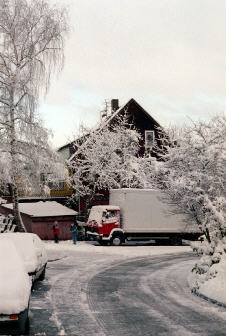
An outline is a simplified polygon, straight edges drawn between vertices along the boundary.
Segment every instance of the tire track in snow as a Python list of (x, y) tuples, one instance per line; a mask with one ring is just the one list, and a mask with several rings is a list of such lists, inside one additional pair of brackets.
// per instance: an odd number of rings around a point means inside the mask
[(144, 258), (140, 260), (132, 261), (115, 266), (104, 271), (93, 277), (89, 283), (88, 290), (88, 294), (90, 307), (95, 315), (97, 321), (105, 331), (106, 335), (112, 336), (151, 335), (166, 335), (179, 336), (184, 335), (189, 336), (193, 335), (214, 336), (226, 335), (226, 329), (224, 315), (216, 308), (193, 295), (187, 285), (186, 278), (192, 264), (190, 261), (192, 254), (184, 254), (179, 256), (166, 256), (151, 258)]

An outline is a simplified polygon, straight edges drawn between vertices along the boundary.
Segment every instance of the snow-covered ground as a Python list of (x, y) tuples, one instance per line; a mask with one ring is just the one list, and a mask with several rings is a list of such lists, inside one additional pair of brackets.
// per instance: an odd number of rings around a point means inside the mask
[(125, 245), (119, 246), (101, 246), (97, 243), (78, 241), (77, 245), (73, 245), (71, 241), (62, 241), (58, 244), (49, 241), (45, 243), (47, 251), (70, 251), (87, 252), (92, 253), (94, 258), (96, 258), (96, 254), (103, 254), (115, 256), (119, 256), (123, 259), (127, 259), (132, 258), (158, 255), (172, 253), (191, 252), (190, 246), (160, 246), (150, 245), (150, 243), (133, 243)]
[[(115, 266), (119, 266), (123, 263), (128, 261), (166, 254), (190, 252), (191, 250), (189, 246), (158, 246), (148, 243), (144, 245), (133, 243), (127, 245), (115, 247), (111, 246), (101, 246), (97, 243), (93, 242), (79, 242), (74, 246), (71, 241), (62, 241), (58, 244), (48, 241), (45, 244), (49, 260), (47, 265), (46, 280), (36, 286), (42, 286), (34, 289), (30, 306), (31, 320), (31, 332), (35, 334), (57, 334), (62, 335), (75, 334), (91, 336), (92, 335), (106, 335), (101, 333), (94, 314), (90, 309), (90, 305), (88, 297), (89, 290), (88, 285), (93, 278), (105, 270), (110, 269)], [(42, 319), (42, 325), (39, 324)]]
[[(181, 316), (187, 316), (188, 323), (182, 319), (180, 323), (186, 326), (193, 322), (197, 325), (194, 330), (199, 330), (199, 322), (195, 321), (197, 312), (203, 313), (203, 320), (204, 330), (209, 330), (209, 314), (214, 313), (215, 324), (220, 318), (222, 327), (217, 331), (224, 330), (225, 313), (224, 309), (207, 303), (191, 293), (188, 286), (188, 281), (189, 270), (198, 259), (194, 255), (189, 245), (177, 246), (158, 246), (148, 243), (144, 244), (136, 243), (115, 247), (109, 246), (100, 246), (94, 242), (79, 242), (74, 246), (70, 240), (58, 244), (46, 241), (45, 245), (49, 261), (47, 266), (46, 279), (42, 282), (36, 283), (32, 295), (30, 307), (31, 334), (44, 335), (69, 335), (74, 334), (90, 336), (97, 335), (111, 335), (108, 331), (102, 329), (99, 317), (103, 317), (101, 312), (109, 302), (112, 315), (119, 314), (113, 308), (112, 304), (118, 300), (128, 306), (122, 314), (123, 318), (129, 317), (125, 322), (124, 329), (128, 333), (123, 335), (131, 335), (136, 333), (129, 333), (130, 319), (130, 309), (142, 305), (146, 315), (145, 327), (151, 323), (148, 316), (150, 309), (157, 309), (155, 313), (159, 313), (157, 307), (143, 303), (143, 286), (149, 291), (154, 289), (153, 284), (159, 284), (160, 279), (159, 291), (164, 290), (163, 299), (167, 302), (169, 293), (170, 297), (177, 297), (178, 304), (172, 303)], [(181, 301), (186, 300), (185, 308), (188, 302), (194, 313), (192, 317), (185, 312), (180, 311)], [(170, 317), (174, 313), (170, 312), (170, 316), (164, 309), (165, 303), (161, 302), (160, 309), (163, 315), (168, 316), (172, 325), (175, 317)], [(140, 300), (133, 297), (134, 301), (130, 307), (131, 296), (140, 288)], [(123, 287), (123, 281), (118, 285), (121, 280), (121, 276), (131, 282)], [(116, 298), (119, 288), (128, 292), (120, 295), (118, 299)], [(112, 324), (105, 320), (105, 324), (108, 330)], [(109, 287), (110, 300), (105, 300)], [(152, 296), (158, 301), (161, 293)], [(136, 319), (135, 326), (139, 325), (139, 315)], [(142, 272), (135, 272), (137, 266)], [(99, 301), (101, 296), (103, 307)], [(150, 318), (154, 316), (152, 310)], [(111, 292), (113, 284), (115, 288)], [(117, 336), (122, 335), (118, 332)], [(211, 332), (206, 334), (211, 335)]]
[[(199, 288), (196, 292), (210, 299), (214, 302), (215, 301), (226, 306), (226, 258), (222, 256), (222, 260), (219, 264), (215, 264), (211, 267), (211, 271), (216, 273), (215, 277), (206, 281), (202, 283), (199, 282)], [(188, 280), (191, 288), (194, 284), (197, 278), (195, 274), (191, 273), (189, 278)]]
[[(113, 246), (100, 246), (95, 243), (82, 242), (78, 242), (77, 245), (73, 245), (71, 241), (65, 241), (58, 244), (56, 244), (53, 242), (46, 242), (45, 244), (47, 251), (54, 253), (68, 255), (68, 253), (76, 251), (80, 254), (81, 253), (87, 253), (92, 256), (93, 260), (97, 260), (97, 263), (94, 262), (94, 266), (96, 263), (96, 268), (93, 269), (94, 273), (98, 272), (99, 265), (98, 264), (98, 255), (102, 255), (111, 256), (111, 258), (106, 258), (106, 263), (129, 259), (142, 257), (176, 253), (190, 252), (192, 251), (190, 246), (158, 246), (147, 244), (131, 243), (131, 245), (126, 245), (117, 247)], [(204, 295), (210, 298), (226, 305), (226, 260), (223, 261), (225, 262), (221, 262), (220, 268), (218, 264), (214, 265), (217, 272), (217, 276), (201, 285), (199, 293)], [(191, 272), (190, 282), (191, 286), (194, 279), (194, 277)]]
[(224, 258), (221, 262), (220, 264), (216, 264), (212, 267), (217, 273), (216, 277), (207, 281), (201, 285), (200, 292), (202, 294), (213, 299), (223, 303), (226, 305), (226, 258)]

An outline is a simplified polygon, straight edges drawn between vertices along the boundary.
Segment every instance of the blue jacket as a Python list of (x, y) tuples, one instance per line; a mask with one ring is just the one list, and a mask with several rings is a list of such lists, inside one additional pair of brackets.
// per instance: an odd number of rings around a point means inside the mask
[(70, 232), (73, 234), (77, 234), (78, 232), (77, 227), (75, 225), (70, 227)]

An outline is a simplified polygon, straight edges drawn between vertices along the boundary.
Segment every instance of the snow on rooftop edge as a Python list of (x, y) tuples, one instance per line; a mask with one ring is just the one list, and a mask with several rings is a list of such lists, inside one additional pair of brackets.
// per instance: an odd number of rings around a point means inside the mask
[[(47, 217), (52, 216), (50, 217), (59, 216), (74, 216), (78, 214), (77, 212), (64, 206), (59, 203), (55, 201), (49, 201), (43, 202), (45, 201), (39, 201), (41, 202), (27, 203), (19, 203), (19, 209), (21, 213), (27, 214), (34, 217)], [(5, 204), (1, 206), (11, 209), (13, 208), (13, 204)]]
[(106, 210), (104, 209), (109, 210), (120, 210), (120, 207), (115, 205), (95, 205), (94, 207), (93, 205), (93, 209), (95, 206), (95, 209)]

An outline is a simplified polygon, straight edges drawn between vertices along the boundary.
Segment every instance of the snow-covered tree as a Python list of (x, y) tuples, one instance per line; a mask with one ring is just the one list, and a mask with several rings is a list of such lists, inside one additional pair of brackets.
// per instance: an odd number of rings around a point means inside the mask
[(137, 130), (128, 125), (126, 116), (119, 119), (111, 126), (107, 125), (105, 126), (101, 125), (95, 130), (89, 130), (82, 128), (82, 134), (75, 143), (75, 153), (67, 163), (72, 172), (71, 178), (73, 187), (80, 196), (87, 196), (90, 202), (97, 191), (108, 190), (111, 188), (138, 187), (144, 187), (145, 175), (141, 168), (141, 164), (142, 158), (138, 156), (141, 137)]
[(32, 180), (41, 178), (39, 173), (48, 171), (52, 173), (56, 166), (52, 164), (50, 169), (50, 162), (55, 162), (55, 155), (48, 144), (48, 132), (42, 125), (37, 113), (37, 105), (40, 94), (47, 91), (50, 81), (50, 76), (56, 70), (62, 69), (64, 40), (67, 32), (66, 11), (55, 6), (51, 6), (44, 0), (31, 1), (27, 0), (0, 0), (0, 135), (1, 139), (0, 148), (0, 164), (1, 182), (9, 183), (12, 191), (15, 217), (19, 230), (24, 230), (21, 223), (18, 208), (18, 188), (31, 188)]
[(207, 279), (212, 273), (211, 266), (215, 263), (220, 261), (222, 255), (226, 250), (226, 214), (225, 167), (226, 159), (225, 152), (226, 146), (225, 142), (226, 134), (226, 118), (223, 116), (216, 116), (208, 122), (197, 122), (179, 132), (169, 132), (166, 137), (165, 132), (162, 137), (162, 160), (155, 164), (155, 177), (158, 185), (166, 190), (174, 201), (181, 207), (183, 211), (189, 214), (191, 219), (195, 221), (200, 231), (205, 235), (206, 239), (199, 251), (203, 256), (194, 269), (203, 279)]

